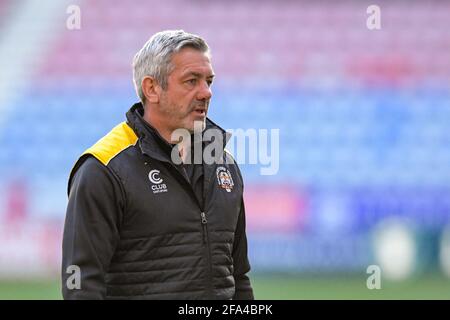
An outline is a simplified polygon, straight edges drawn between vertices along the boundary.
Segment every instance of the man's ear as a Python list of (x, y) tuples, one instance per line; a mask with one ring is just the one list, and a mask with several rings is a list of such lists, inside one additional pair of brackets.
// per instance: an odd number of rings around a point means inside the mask
[(143, 93), (145, 96), (147, 102), (155, 104), (159, 103), (159, 97), (161, 92), (161, 88), (153, 77), (147, 76), (145, 77), (144, 77), (141, 84)]

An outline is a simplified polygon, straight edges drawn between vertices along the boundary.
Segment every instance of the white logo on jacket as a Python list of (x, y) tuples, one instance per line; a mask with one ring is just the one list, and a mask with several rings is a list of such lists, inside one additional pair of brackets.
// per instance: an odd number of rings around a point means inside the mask
[(167, 188), (166, 184), (162, 183), (163, 181), (163, 179), (159, 177), (160, 173), (160, 171), (155, 169), (150, 171), (148, 176), (150, 181), (152, 184), (151, 188), (154, 194), (159, 193), (166, 192), (168, 191)]
[(216, 169), (217, 180), (220, 187), (224, 189), (228, 192), (231, 192), (234, 186), (234, 183), (231, 174), (229, 170), (222, 166), (221, 166)]

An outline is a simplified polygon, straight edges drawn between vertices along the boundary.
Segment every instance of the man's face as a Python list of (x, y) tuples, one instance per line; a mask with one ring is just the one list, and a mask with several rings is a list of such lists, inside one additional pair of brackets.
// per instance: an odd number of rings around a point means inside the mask
[(159, 105), (160, 111), (163, 116), (168, 127), (172, 131), (176, 129), (183, 128), (193, 132), (194, 128), (194, 121), (199, 121), (203, 124), (202, 128), (205, 128), (205, 122), (210, 100), (212, 95), (210, 87), (212, 83), (214, 75), (209, 57), (206, 53), (188, 47), (181, 50), (173, 55), (171, 61), (173, 68), (168, 78), (168, 84), (167, 89), (161, 92)]

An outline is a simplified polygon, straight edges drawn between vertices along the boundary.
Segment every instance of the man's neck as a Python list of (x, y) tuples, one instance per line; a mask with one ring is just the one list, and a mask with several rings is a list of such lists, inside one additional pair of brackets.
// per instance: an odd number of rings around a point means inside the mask
[(171, 140), (172, 130), (170, 129), (166, 126), (162, 125), (155, 115), (151, 115), (150, 112), (148, 112), (144, 111), (143, 119), (155, 129), (158, 133), (167, 143), (171, 144), (173, 143)]

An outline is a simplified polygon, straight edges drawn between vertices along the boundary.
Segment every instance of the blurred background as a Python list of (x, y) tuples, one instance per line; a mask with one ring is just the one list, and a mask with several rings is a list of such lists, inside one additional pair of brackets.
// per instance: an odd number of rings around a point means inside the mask
[[(276, 175), (262, 176), (259, 165), (243, 165), (251, 273), (257, 299), (450, 299), (450, 1), (250, 1), (210, 0), (145, 1), (79, 0), (38, 1), (32, 0), (0, 0), (0, 299), (61, 299), (59, 280), (62, 230), (67, 202), (67, 179), (71, 168), (80, 154), (125, 118), (124, 114), (137, 99), (132, 82), (131, 59), (153, 33), (166, 29), (180, 29), (201, 35), (211, 47), (216, 78), (209, 117), (226, 129), (280, 129), (280, 168)], [(381, 8), (381, 29), (370, 30), (366, 24), (370, 16), (366, 10), (373, 3)], [(370, 290), (367, 285), (378, 275), (369, 267), (376, 265), (381, 272), (381, 289)], [(73, 17), (78, 11), (80, 16), (78, 29)]]

